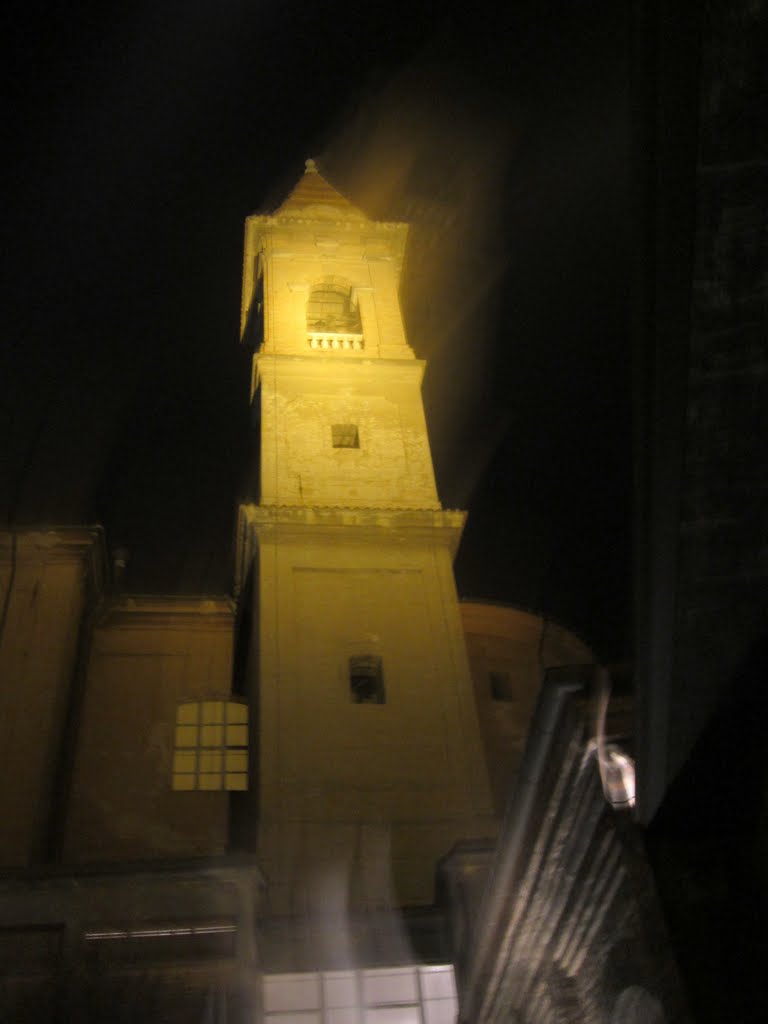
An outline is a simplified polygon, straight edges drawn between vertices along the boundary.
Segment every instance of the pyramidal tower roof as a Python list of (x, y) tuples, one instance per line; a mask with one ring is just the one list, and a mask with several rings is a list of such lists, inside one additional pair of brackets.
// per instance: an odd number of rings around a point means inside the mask
[(369, 218), (336, 190), (318, 171), (314, 160), (307, 159), (305, 172), (289, 195), (275, 212), (274, 216), (319, 217), (323, 219), (367, 221)]

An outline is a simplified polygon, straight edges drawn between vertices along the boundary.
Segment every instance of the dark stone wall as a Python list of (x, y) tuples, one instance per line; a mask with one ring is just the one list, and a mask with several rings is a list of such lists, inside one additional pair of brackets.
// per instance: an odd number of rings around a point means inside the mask
[[(763, 756), (765, 725), (763, 690), (768, 673), (768, 49), (768, 4), (763, 0), (709, 0), (704, 4), (662, 2), (641, 5), (656, 61), (647, 72), (656, 150), (641, 166), (666, 165), (671, 173), (654, 179), (650, 209), (657, 227), (651, 252), (657, 284), (644, 309), (648, 327), (641, 350), (653, 365), (642, 385), (643, 396), (665, 394), (664, 403), (646, 403), (668, 418), (649, 418), (644, 436), (652, 439), (648, 473), (640, 486), (639, 580), (646, 555), (651, 585), (640, 592), (637, 638), (640, 772), (641, 819), (649, 825), (646, 838), (694, 1017), (703, 1024), (735, 1019), (744, 1024), (765, 1019), (762, 950), (767, 920), (768, 775)], [(696, 137), (681, 149), (670, 138), (693, 131)], [(676, 268), (666, 290), (659, 282), (668, 267)], [(641, 797), (650, 781), (653, 799)], [(676, 182), (689, 181), (688, 195)], [(684, 88), (687, 101), (675, 106)]]
[(686, 728), (689, 702), (697, 706), (700, 716), (713, 710), (768, 625), (768, 320), (768, 72), (768, 6), (763, 2), (711, 0), (703, 20), (701, 74), (699, 159), (696, 176), (696, 221), (691, 306), (691, 334), (681, 516), (678, 614), (677, 682), (680, 688), (674, 706), (673, 729)]
[(97, 1024), (119, 1021), (123, 1024), (171, 1024), (207, 1020), (242, 1022), (255, 1020), (260, 983), (256, 923), (263, 905), (264, 879), (252, 858), (234, 858), (212, 862), (193, 861), (147, 865), (125, 865), (106, 871), (24, 873), (0, 879), (0, 1020), (21, 1024)]
[(444, 884), (452, 914), (455, 961), (460, 998), (460, 1021), (473, 1024), (537, 1024), (589, 1022), (595, 1024), (640, 1020), (653, 1024), (683, 1024), (689, 1020), (642, 841), (628, 811), (614, 811), (606, 801), (594, 757), (585, 756), (593, 717), (581, 683), (565, 669), (547, 675), (532, 722), (519, 779), (510, 801), (495, 855), (488, 865), (485, 850), (464, 846), (442, 862)]
[(660, 1), (637, 4), (634, 91), (638, 271), (635, 286), (635, 637), (638, 717), (639, 804), (641, 820), (649, 823), (740, 669), (767, 626), (768, 548), (765, 525), (768, 514), (768, 389), (768, 135), (764, 127), (768, 120), (768, 8), (763, 0)]

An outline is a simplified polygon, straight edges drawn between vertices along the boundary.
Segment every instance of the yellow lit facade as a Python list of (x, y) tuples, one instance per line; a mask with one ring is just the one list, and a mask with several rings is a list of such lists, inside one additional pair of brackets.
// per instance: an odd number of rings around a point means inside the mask
[[(277, 906), (288, 913), (301, 898), (302, 880), (340, 865), (359, 904), (381, 906), (392, 898), (389, 862), (398, 903), (431, 903), (435, 861), (461, 837), (489, 835), (495, 827), (452, 569), (465, 513), (442, 510), (437, 495), (420, 390), (424, 367), (407, 342), (397, 294), (408, 228), (403, 224), (373, 223), (331, 188), (309, 163), (307, 172), (278, 212), (246, 221), (242, 334), (254, 347), (253, 397), (260, 424), (260, 501), (240, 508), (238, 567), (241, 587), (250, 577), (256, 593), (249, 688), (259, 721), (259, 856)], [(386, 861), (379, 872), (362, 862), (367, 849)]]
[[(276, 214), (249, 218), (246, 224), (242, 336), (254, 349), (252, 398), (260, 427), (260, 499), (239, 508), (235, 602), (227, 597), (111, 594), (100, 528), (31, 529), (0, 536), (0, 586), (8, 601), (0, 662), (0, 728), (7, 783), (0, 790), (5, 826), (0, 842), (0, 864), (14, 869), (50, 856), (72, 864), (215, 856), (246, 849), (258, 855), (277, 910), (294, 909), (312, 878), (332, 866), (361, 905), (431, 902), (435, 864), (458, 839), (492, 836), (496, 827), (488, 777), (499, 810), (514, 776), (543, 667), (589, 659), (589, 652), (548, 624), (542, 650), (540, 619), (511, 609), (457, 603), (452, 564), (466, 514), (440, 508), (420, 392), (424, 366), (408, 344), (397, 297), (408, 227), (369, 221), (310, 168)], [(235, 647), (248, 650), (237, 669)]]
[[(452, 567), (466, 513), (442, 508), (437, 493), (421, 395), (424, 366), (408, 344), (397, 297), (407, 238), (406, 225), (372, 222), (339, 195), (311, 166), (276, 213), (247, 219), (241, 336), (253, 351), (252, 400), (259, 431), (259, 492), (238, 507), (234, 600), (227, 596), (129, 595), (110, 587), (101, 528), (33, 528), (0, 534), (0, 587), (5, 621), (0, 650), (0, 754), (4, 759), (0, 857), (4, 947), (22, 1000), (30, 984), (70, 969), (69, 955), (108, 957), (118, 975), (142, 962), (170, 978), (182, 963), (189, 990), (227, 990), (262, 1008), (265, 1021), (335, 1010), (347, 1020), (362, 1012), (388, 1019), (451, 1021), (457, 1004), (434, 877), (480, 878), (514, 777), (544, 668), (591, 660), (578, 640), (534, 616), (490, 605), (458, 603)], [(31, 887), (15, 878), (40, 866)], [(168, 1019), (191, 1019), (180, 1002)]]

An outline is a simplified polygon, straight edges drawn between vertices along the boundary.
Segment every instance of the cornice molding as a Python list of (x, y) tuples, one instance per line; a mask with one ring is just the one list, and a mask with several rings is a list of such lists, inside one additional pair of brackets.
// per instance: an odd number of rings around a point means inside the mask
[(124, 595), (107, 606), (98, 623), (98, 628), (161, 629), (230, 630), (233, 624), (235, 613), (235, 602), (229, 597), (157, 595)]
[(83, 563), (87, 591), (94, 598), (104, 591), (107, 575), (107, 555), (103, 528), (98, 524), (78, 526), (38, 524), (0, 531), (0, 564), (9, 565), (15, 557), (17, 566), (25, 563), (36, 562), (40, 564), (63, 564), (74, 561)]
[(368, 541), (380, 545), (385, 542), (407, 545), (434, 545), (447, 549), (453, 558), (456, 554), (467, 516), (464, 510), (378, 508), (338, 506), (307, 507), (266, 505), (243, 503), (239, 506), (238, 519), (235, 593), (241, 590), (260, 542), (267, 542), (279, 536), (283, 540), (291, 538), (306, 539), (308, 534), (347, 545), (356, 541)]
[(334, 379), (337, 383), (346, 372), (358, 379), (360, 374), (369, 371), (373, 372), (376, 378), (380, 380), (384, 376), (392, 377), (415, 374), (420, 382), (426, 369), (426, 361), (411, 355), (404, 358), (394, 358), (387, 356), (372, 355), (368, 350), (364, 349), (353, 354), (341, 351), (326, 354), (323, 350), (309, 350), (305, 353), (287, 353), (261, 349), (254, 357), (254, 364), (258, 369), (259, 376), (263, 376), (269, 367), (273, 373), (279, 368), (281, 375), (299, 377), (303, 375), (316, 373), (318, 366), (325, 364), (333, 367)]

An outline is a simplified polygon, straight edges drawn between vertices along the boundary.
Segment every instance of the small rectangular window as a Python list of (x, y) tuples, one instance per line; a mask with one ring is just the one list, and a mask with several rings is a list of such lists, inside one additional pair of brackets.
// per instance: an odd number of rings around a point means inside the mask
[(359, 448), (359, 435), (357, 425), (353, 424), (334, 424), (331, 426), (332, 438), (332, 444), (334, 448)]
[(511, 702), (515, 700), (515, 695), (513, 691), (513, 686), (510, 673), (501, 671), (491, 671), (488, 673), (491, 690), (492, 698), (497, 701)]
[(350, 698), (353, 703), (376, 704), (385, 704), (385, 693), (381, 658), (374, 655), (349, 657), (349, 678)]

